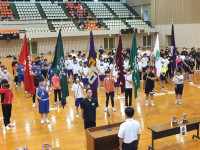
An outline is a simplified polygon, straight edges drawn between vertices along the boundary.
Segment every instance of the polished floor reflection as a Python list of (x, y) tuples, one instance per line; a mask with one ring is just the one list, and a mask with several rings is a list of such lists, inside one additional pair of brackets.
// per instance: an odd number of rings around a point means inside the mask
[[(58, 105), (54, 105), (53, 92), (51, 90), (50, 101), (50, 106), (51, 110), (49, 114), (49, 119), (52, 123), (41, 125), (40, 122), (40, 117), (38, 109), (38, 102), (36, 108), (32, 108), (32, 98), (28, 98), (23, 89), (19, 91), (15, 87), (13, 88), (14, 94), (12, 116), (11, 120), (16, 124), (10, 131), (5, 131), (2, 118), (2, 112), (0, 112), (0, 150), (13, 150), (17, 147), (26, 146), (31, 150), (40, 150), (43, 143), (51, 143), (52, 147), (59, 147), (63, 150), (86, 150), (86, 145), (85, 132), (83, 128), (83, 122), (81, 118), (82, 117), (76, 118), (76, 112), (74, 104), (74, 101), (71, 90), (70, 91), (70, 95), (67, 99), (68, 105), (65, 109), (59, 108)], [(139, 150), (146, 150), (151, 143), (151, 133), (146, 127), (171, 121), (171, 116), (175, 114), (180, 118), (183, 113), (188, 113), (188, 117), (200, 116), (199, 108), (200, 108), (200, 87), (200, 72), (194, 74), (194, 85), (189, 85), (188, 80), (184, 81), (184, 88), (183, 101), (182, 105), (174, 105), (175, 99), (174, 88), (171, 80), (165, 86), (165, 90), (160, 90), (160, 83), (156, 81), (156, 86), (155, 91), (157, 96), (154, 97), (156, 107), (145, 107), (145, 96), (141, 89), (139, 89), (137, 100), (133, 99), (133, 106), (136, 110), (134, 118), (140, 122), (142, 132), (139, 146)], [(196, 131), (191, 131), (184, 137), (177, 135), (154, 141), (156, 150), (200, 150), (200, 140), (192, 139), (192, 136)], [(125, 120), (124, 107), (124, 99), (122, 98), (115, 97), (115, 106), (117, 110), (116, 112), (112, 112), (110, 108), (111, 118), (111, 123), (121, 122), (121, 121)], [(100, 106), (97, 110), (97, 126), (108, 124), (107, 116), (104, 111), (105, 105), (105, 91), (99, 89), (99, 104)], [(11, 74), (11, 63), (12, 59), (6, 58), (0, 58)], [(68, 88), (71, 89), (72, 83), (70, 83)], [(51, 56), (47, 56), (50, 60)]]

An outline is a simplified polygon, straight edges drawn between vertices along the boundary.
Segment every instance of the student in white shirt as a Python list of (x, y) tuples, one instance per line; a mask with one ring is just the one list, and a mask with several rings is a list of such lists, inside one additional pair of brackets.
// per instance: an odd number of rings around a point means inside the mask
[(119, 71), (118, 70), (116, 65), (114, 70), (113, 68), (113, 72), (112, 75), (115, 79), (115, 81), (114, 86), (116, 95), (120, 95), (119, 88), (119, 86), (117, 84), (117, 80)]
[(119, 149), (122, 150), (137, 150), (138, 148), (140, 137), (141, 131), (139, 122), (135, 120), (133, 120), (134, 110), (132, 107), (127, 107), (125, 110), (126, 118), (127, 118), (125, 122), (120, 125), (120, 128), (118, 133), (119, 141)]
[(175, 87), (176, 99), (175, 104), (179, 103), (178, 102), (178, 95), (180, 95), (180, 99), (179, 104), (181, 105), (182, 104), (182, 100), (183, 88), (184, 88), (183, 83), (183, 78), (184, 80), (183, 74), (182, 76), (180, 69), (179, 71), (178, 69), (177, 74), (178, 75), (174, 76), (173, 81), (173, 83)]
[(145, 68), (147, 65), (148, 59), (146, 54), (144, 54), (144, 56), (141, 61), (142, 62), (143, 74), (145, 72)]
[(78, 66), (77, 61), (75, 58), (72, 70), (73, 71), (74, 79), (75, 80), (78, 75), (79, 64)]
[(102, 59), (104, 60), (105, 58), (109, 58), (108, 57), (105, 53), (105, 51), (102, 55)]
[(165, 81), (165, 83), (168, 83), (167, 78), (168, 78), (167, 74), (168, 76), (168, 69), (169, 59), (168, 61), (167, 56), (168, 55), (164, 54), (163, 59), (160, 61), (164, 63), (164, 65), (167, 69)]
[(87, 57), (86, 59), (85, 54), (83, 54), (82, 57), (82, 63), (88, 62), (87, 61)]
[(78, 67), (78, 76), (80, 80), (81, 81), (82, 81), (82, 77), (81, 77), (83, 69), (82, 61), (80, 60), (78, 64), (79, 64)]
[(74, 76), (73, 75), (73, 72), (72, 71), (74, 62), (73, 64), (73, 60), (72, 55), (69, 55), (69, 59), (66, 64), (67, 64), (66, 68), (67, 66), (68, 77), (68, 81), (70, 81), (70, 75)]
[(81, 54), (78, 54), (77, 58), (77, 62), (79, 65), (79, 61), (83, 60), (81, 58)]
[[(133, 85), (131, 70), (129, 69), (128, 68), (127, 73), (125, 76), (125, 108), (129, 107), (127, 106), (132, 106), (132, 83)], [(129, 98), (129, 104), (128, 101), (128, 96)]]
[(137, 53), (138, 51), (138, 56), (142, 55), (141, 54), (140, 46), (139, 48), (138, 46)]
[(141, 54), (141, 57), (145, 56), (143, 55), (146, 54), (146, 52), (144, 48), (143, 48), (140, 54)]
[(107, 58), (105, 58), (104, 61), (104, 65), (107, 71), (108, 69), (109, 71), (109, 64), (107, 60)]
[(138, 59), (139, 72), (140, 78), (140, 82), (142, 79), (142, 64), (141, 59)]
[(75, 117), (79, 117), (79, 106), (83, 99), (83, 83), (81, 82), (80, 81), (78, 77), (76, 77), (75, 80), (74, 84), (72, 85), (72, 89), (75, 101), (76, 110), (77, 112), (77, 116)]
[(82, 81), (84, 86), (84, 90), (85, 92), (88, 87), (89, 82), (88, 82), (89, 68), (88, 69), (87, 65), (85, 61), (83, 68), (82, 73), (81, 71), (82, 77)]
[(129, 59), (126, 55), (124, 62), (124, 67), (125, 71), (129, 69), (129, 60), (127, 59)]
[(73, 49), (71, 55), (72, 55), (72, 59), (73, 57), (77, 57), (77, 56), (74, 51)]
[(105, 61), (101, 60), (100, 65), (98, 67), (98, 71), (100, 82), (100, 88), (103, 89), (103, 83), (105, 76), (106, 67), (104, 66), (104, 62)]
[(11, 74), (8, 72), (6, 67), (4, 67), (2, 72), (1, 75), (1, 80), (6, 79), (9, 83), (10, 77), (11, 79)]
[(147, 56), (149, 59), (150, 62), (150, 58), (151, 52), (149, 46), (146, 51)]

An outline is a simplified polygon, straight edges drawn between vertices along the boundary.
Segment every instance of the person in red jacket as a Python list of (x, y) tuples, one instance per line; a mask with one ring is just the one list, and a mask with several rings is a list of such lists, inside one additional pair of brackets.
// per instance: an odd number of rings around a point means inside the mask
[(4, 78), (1, 82), (0, 95), (1, 93), (1, 100), (3, 115), (5, 128), (6, 130), (10, 130), (10, 127), (12, 127), (15, 125), (10, 122), (10, 121), (12, 106), (13, 97), (13, 93), (10, 88), (10, 86), (7, 80), (5, 79)]

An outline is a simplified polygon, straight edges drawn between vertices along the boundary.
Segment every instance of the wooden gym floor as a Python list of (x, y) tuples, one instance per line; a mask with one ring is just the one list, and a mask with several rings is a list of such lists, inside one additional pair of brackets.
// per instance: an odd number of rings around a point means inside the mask
[[(86, 150), (86, 144), (85, 133), (81, 117), (76, 118), (76, 109), (75, 109), (73, 96), (71, 90), (72, 82), (70, 82), (69, 87), (70, 95), (67, 99), (68, 105), (65, 109), (59, 108), (58, 105), (54, 105), (53, 91), (51, 91), (50, 100), (50, 108), (56, 108), (49, 113), (49, 119), (52, 123), (41, 125), (40, 122), (40, 116), (38, 110), (38, 102), (36, 108), (32, 108), (32, 98), (28, 98), (24, 91), (23, 87), (19, 92), (15, 86), (13, 87), (14, 97), (11, 121), (15, 123), (15, 126), (9, 131), (5, 131), (4, 128), (3, 120), (0, 120), (0, 150), (13, 150), (18, 147), (27, 146), (31, 150), (40, 150), (43, 143), (51, 143), (52, 147), (59, 147), (63, 150)], [(160, 90), (160, 82), (156, 82), (155, 93), (163, 93), (166, 95), (154, 96), (155, 107), (145, 107), (145, 94), (139, 88), (137, 100), (133, 99), (133, 108), (135, 108), (135, 114), (134, 118), (140, 122), (141, 126), (141, 139), (139, 145), (139, 150), (146, 150), (151, 143), (151, 133), (146, 127), (168, 122), (171, 120), (172, 115), (178, 115), (180, 120), (182, 113), (188, 113), (188, 117), (199, 117), (200, 115), (199, 108), (200, 110), (200, 89), (196, 86), (188, 84), (188, 80), (184, 80), (184, 86), (183, 101), (182, 105), (175, 105), (175, 94), (168, 94), (169, 91), (175, 91), (171, 79), (168, 84), (165, 85), (165, 90)], [(173, 136), (154, 141), (156, 150), (200, 150), (200, 140), (192, 139), (192, 135), (197, 133), (196, 131), (187, 132), (187, 136), (183, 137), (179, 135)], [(108, 124), (106, 112), (104, 112), (105, 104), (105, 91), (98, 89), (99, 101), (99, 108), (97, 108), (97, 126)], [(118, 111), (112, 112), (110, 108), (112, 123), (120, 122), (125, 120), (124, 107), (124, 98), (119, 98), (115, 97), (115, 107)], [(1, 58), (0, 60), (8, 69), (11, 74), (11, 66), (12, 58)], [(194, 74), (194, 84), (200, 86), (200, 72)], [(45, 58), (51, 59), (51, 55), (46, 55)], [(2, 117), (2, 113), (0, 110), (0, 117)]]

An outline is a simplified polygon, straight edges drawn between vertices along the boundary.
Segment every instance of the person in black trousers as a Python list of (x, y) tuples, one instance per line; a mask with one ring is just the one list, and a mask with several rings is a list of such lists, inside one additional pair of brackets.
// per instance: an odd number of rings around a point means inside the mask
[(84, 122), (84, 127), (85, 129), (93, 127), (96, 127), (96, 109), (99, 105), (98, 106), (98, 101), (94, 98), (92, 96), (92, 90), (93, 89), (89, 88), (86, 90), (87, 96), (81, 103), (81, 110), (82, 118)]
[(38, 70), (36, 69), (34, 70), (33, 71), (34, 75), (33, 73), (34, 82), (35, 92), (33, 96), (33, 106), (31, 107), (35, 108), (35, 103), (36, 93), (36, 89), (37, 89), (39, 85), (39, 81), (41, 78), (38, 74)]
[(54, 76), (52, 78), (52, 82), (54, 86), (54, 97), (55, 95), (54, 99), (54, 103), (56, 106), (57, 102), (57, 94), (59, 97), (59, 106), (61, 103), (60, 104), (61, 100), (61, 92), (60, 79), (55, 73)]
[(15, 125), (10, 122), (11, 115), (12, 105), (13, 97), (13, 93), (7, 80), (5, 79), (4, 78), (1, 82), (1, 86), (0, 90), (1, 98), (2, 109), (4, 121), (5, 128), (6, 130), (10, 130), (10, 127), (12, 127)]
[(120, 128), (118, 133), (119, 141), (119, 150), (137, 150), (140, 138), (141, 131), (139, 122), (133, 119), (134, 111), (135, 110), (131, 107), (127, 107), (125, 110), (126, 118), (127, 118), (125, 122), (120, 125)]
[[(133, 84), (131, 71), (132, 70), (128, 69), (127, 74), (125, 76), (125, 108), (129, 107), (127, 106), (132, 106), (132, 84)], [(129, 99), (129, 104), (128, 101), (128, 97)]]

